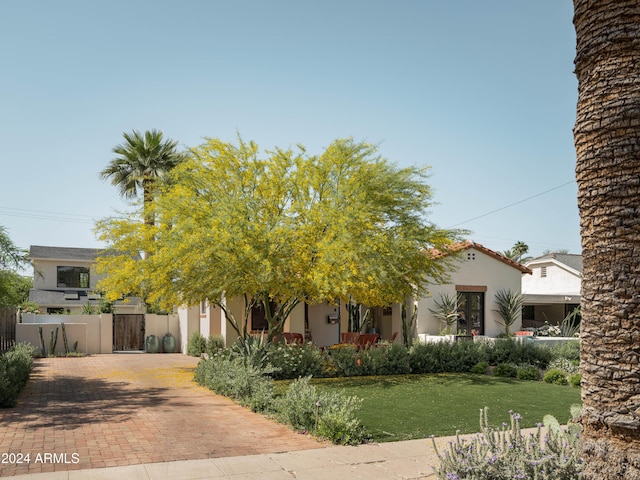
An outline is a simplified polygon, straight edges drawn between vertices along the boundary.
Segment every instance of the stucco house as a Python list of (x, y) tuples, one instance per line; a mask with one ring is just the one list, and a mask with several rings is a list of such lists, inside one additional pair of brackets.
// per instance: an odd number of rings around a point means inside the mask
[[(97, 256), (101, 253), (101, 249), (45, 246), (32, 245), (30, 249), (29, 256), (32, 262), (34, 270), (33, 287), (29, 294), (29, 301), (39, 305), (41, 313), (57, 314), (72, 313), (79, 314), (87, 304), (98, 306), (101, 296), (95, 289), (100, 276), (96, 274), (93, 268), (93, 264)], [(116, 302), (115, 309), (117, 313), (142, 313), (140, 301), (133, 297), (126, 302)]]
[(581, 297), (582, 267), (582, 256), (578, 254), (551, 253), (536, 258), (526, 263), (526, 267), (532, 270), (532, 275), (522, 275), (522, 292), (525, 296), (523, 315), (524, 327), (538, 327), (547, 322), (552, 325), (557, 325), (570, 313), (580, 305)]
[[(496, 252), (474, 242), (461, 242), (446, 253), (457, 257), (457, 269), (450, 274), (450, 284), (428, 286), (431, 295), (418, 299), (416, 335), (438, 335), (444, 326), (429, 310), (435, 308), (434, 299), (445, 293), (455, 295), (459, 293), (463, 301), (460, 306), (460, 318), (468, 319), (469, 323), (463, 325), (462, 319), (457, 329), (460, 334), (464, 329), (470, 336), (473, 329), (480, 335), (495, 337), (504, 331), (504, 327), (498, 324), (494, 296), (500, 288), (520, 292), (522, 274), (531, 274), (531, 270), (520, 264), (511, 260)], [(329, 346), (340, 342), (342, 332), (346, 332), (348, 328), (348, 310), (344, 303), (325, 302), (317, 305), (299, 304), (291, 313), (284, 326), (284, 331), (302, 333), (306, 341), (311, 341), (320, 347)], [(228, 345), (236, 339), (235, 333), (226, 323), (224, 313), (220, 308), (202, 302), (200, 306), (178, 309), (182, 324), (188, 325), (188, 332), (198, 331), (204, 336), (219, 334), (225, 337)], [(386, 307), (370, 308), (377, 332), (382, 340), (391, 340), (396, 333), (395, 342), (402, 342), (402, 305), (396, 304)], [(259, 332), (266, 328), (263, 312), (257, 307), (248, 315), (249, 331)], [(229, 299), (225, 308), (231, 309), (237, 318), (243, 318), (243, 303), (241, 299)], [(512, 331), (521, 328), (520, 320), (512, 327)], [(361, 318), (364, 314), (366, 306), (361, 306)], [(411, 309), (414, 301), (407, 299)]]
[[(532, 273), (529, 268), (507, 258), (501, 254), (475, 242), (468, 241), (456, 244), (447, 254), (457, 256), (457, 269), (450, 273), (450, 282), (446, 284), (429, 286), (430, 296), (418, 300), (417, 333), (419, 337), (427, 335), (438, 335), (443, 331), (444, 323), (433, 314), (431, 310), (437, 310), (435, 303), (444, 295), (459, 296), (458, 315), (456, 330), (459, 334), (495, 337), (504, 332), (504, 326), (499, 323), (499, 315), (494, 311), (497, 307), (494, 295), (500, 290), (521, 291), (521, 277)], [(510, 328), (511, 332), (521, 329), (521, 318)]]

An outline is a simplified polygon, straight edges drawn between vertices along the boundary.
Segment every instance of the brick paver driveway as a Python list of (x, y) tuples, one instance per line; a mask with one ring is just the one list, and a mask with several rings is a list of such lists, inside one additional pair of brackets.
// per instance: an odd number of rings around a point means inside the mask
[[(239, 406), (191, 382), (198, 359), (180, 354), (114, 354), (74, 358), (58, 358), (38, 359), (30, 380), (15, 408), (0, 410), (0, 477), (22, 474), (171, 461), (278, 452), (316, 448), (327, 446), (311, 437), (295, 433), (287, 428)], [(30, 463), (16, 463), (21, 459), (25, 462), (28, 453)]]

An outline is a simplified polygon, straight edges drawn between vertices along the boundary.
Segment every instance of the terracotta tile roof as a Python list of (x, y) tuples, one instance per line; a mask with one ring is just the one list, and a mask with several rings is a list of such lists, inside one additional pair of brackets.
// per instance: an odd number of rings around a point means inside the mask
[(503, 255), (480, 244), (472, 241), (455, 242), (450, 247), (443, 251), (434, 249), (432, 253), (435, 258), (453, 254), (473, 248), (493, 258), (521, 271), (523, 273), (532, 274), (532, 270), (517, 262), (508, 258)]

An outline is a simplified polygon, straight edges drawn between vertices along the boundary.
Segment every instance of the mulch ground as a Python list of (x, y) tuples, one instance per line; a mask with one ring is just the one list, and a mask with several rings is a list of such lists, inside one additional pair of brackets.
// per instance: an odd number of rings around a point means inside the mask
[(29, 382), (19, 397), (18, 406), (0, 411), (0, 477), (23, 474), (161, 462), (280, 452), (327, 447), (327, 445), (250, 411), (192, 382), (193, 372), (199, 359), (179, 354), (135, 354), (94, 355), (78, 358), (57, 358), (37, 359)]

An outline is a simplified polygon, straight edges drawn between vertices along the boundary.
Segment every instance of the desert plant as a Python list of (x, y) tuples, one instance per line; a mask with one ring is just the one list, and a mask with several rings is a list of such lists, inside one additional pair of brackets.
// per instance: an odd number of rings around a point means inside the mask
[(523, 367), (517, 367), (516, 377), (521, 380), (529, 380), (538, 381), (540, 378), (540, 370), (534, 366), (525, 366)]
[(347, 397), (341, 392), (318, 392), (314, 386), (309, 383), (311, 377), (306, 377), (295, 381), (290, 384), (285, 395), (276, 402), (277, 417), (297, 430), (310, 431), (337, 444), (350, 445), (361, 444), (365, 437), (365, 430), (354, 414), (361, 408), (362, 400), (355, 397)]
[(216, 335), (211, 335), (207, 338), (206, 343), (206, 350), (207, 354), (211, 355), (216, 352), (220, 350), (225, 348), (225, 340), (223, 336), (219, 334), (214, 334)]
[(59, 327), (56, 326), (55, 329), (50, 332), (49, 353), (52, 357), (55, 353), (55, 349), (56, 349)]
[(544, 374), (543, 380), (547, 383), (555, 384), (560, 385), (567, 385), (568, 383), (567, 377), (567, 373), (559, 369), (551, 369)]
[(570, 375), (568, 379), (569, 383), (572, 387), (580, 387), (581, 383), (581, 374), (579, 373), (575, 373)]
[(574, 337), (578, 336), (580, 329), (580, 322), (581, 314), (580, 307), (576, 307), (562, 320), (559, 326), (560, 328), (560, 335), (563, 337)]
[(562, 370), (565, 374), (570, 375), (570, 374), (579, 373), (579, 365), (575, 362), (571, 360), (564, 358), (555, 358), (549, 363), (547, 368), (550, 370), (555, 369)]
[(483, 375), (487, 373), (489, 365), (487, 361), (483, 361), (479, 362), (471, 368), (471, 373), (477, 374), (481, 374)]
[(33, 367), (33, 357), (35, 349), (30, 344), (24, 343), (20, 343), (15, 345), (6, 353), (0, 357), (0, 408), (5, 408), (14, 406), (16, 402), (18, 395), (28, 380), (31, 371)]
[(496, 366), (493, 371), (494, 376), (500, 377), (504, 377), (515, 378), (517, 375), (517, 368), (513, 365), (505, 363), (501, 363)]
[(98, 306), (91, 303), (91, 302), (87, 301), (87, 303), (83, 304), (81, 308), (81, 313), (87, 315), (93, 315), (99, 313), (99, 308)]
[[(503, 424), (500, 430), (490, 426), (488, 420), (488, 407), (480, 411), (481, 433), (469, 440), (462, 439), (456, 434), (456, 440), (449, 443), (449, 448), (441, 453), (432, 437), (433, 445), (441, 464), (434, 469), (438, 479), (510, 480), (515, 479), (576, 480), (581, 478), (582, 461), (579, 455), (579, 439), (581, 426), (570, 421), (564, 430), (553, 416), (547, 415), (543, 420), (548, 432), (543, 440), (541, 430), (542, 424), (538, 424), (538, 430), (527, 437), (521, 432), (519, 414), (511, 412), (511, 425)], [(572, 407), (572, 416), (579, 415), (578, 408)]]
[(206, 351), (206, 339), (200, 333), (196, 331), (190, 336), (187, 346), (187, 354), (193, 356), (199, 356)]
[(441, 333), (446, 335), (454, 333), (454, 325), (455, 327), (458, 319), (458, 310), (461, 299), (459, 294), (455, 296), (444, 293), (440, 295), (439, 300), (434, 299), (435, 309), (429, 309), (430, 312), (438, 319), (444, 322), (445, 326)]
[(41, 350), (40, 354), (42, 357), (46, 357), (46, 352), (43, 334), (43, 328), (39, 324), (38, 329), (40, 342), (40, 346)]
[(521, 316), (522, 307), (524, 299), (524, 296), (519, 292), (508, 289), (502, 289), (497, 291), (495, 297), (498, 308), (494, 310), (499, 315), (500, 319), (498, 323), (502, 324), (505, 328), (505, 332), (506, 336), (510, 336), (510, 328)]

